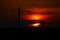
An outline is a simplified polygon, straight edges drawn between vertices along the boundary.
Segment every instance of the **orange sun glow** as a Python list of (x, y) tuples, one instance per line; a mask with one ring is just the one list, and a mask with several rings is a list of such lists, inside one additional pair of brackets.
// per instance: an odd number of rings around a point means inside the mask
[(36, 24), (32, 24), (32, 26), (36, 27), (40, 25), (40, 23), (34, 23)]
[(40, 20), (41, 16), (40, 18), (40, 15), (32, 15), (31, 14), (30, 19), (35, 20)]

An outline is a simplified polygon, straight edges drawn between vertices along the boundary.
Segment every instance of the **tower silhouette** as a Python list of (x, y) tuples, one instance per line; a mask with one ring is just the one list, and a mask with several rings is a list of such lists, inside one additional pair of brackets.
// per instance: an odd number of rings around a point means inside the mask
[(21, 11), (20, 13), (21, 9), (19, 7), (18, 9), (18, 29), (20, 29), (20, 17)]

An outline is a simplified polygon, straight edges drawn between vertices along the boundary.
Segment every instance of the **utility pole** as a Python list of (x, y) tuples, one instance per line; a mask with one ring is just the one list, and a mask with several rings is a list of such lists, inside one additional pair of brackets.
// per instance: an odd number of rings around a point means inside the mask
[(18, 8), (18, 28), (20, 31), (20, 18), (21, 10), (22, 9)]

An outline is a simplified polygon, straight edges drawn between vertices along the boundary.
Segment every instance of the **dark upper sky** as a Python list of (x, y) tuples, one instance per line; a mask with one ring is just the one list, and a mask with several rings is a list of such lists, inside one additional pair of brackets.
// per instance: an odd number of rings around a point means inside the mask
[(14, 9), (18, 7), (60, 7), (60, 0), (0, 0), (0, 8), (3, 9), (7, 8), (8, 9)]

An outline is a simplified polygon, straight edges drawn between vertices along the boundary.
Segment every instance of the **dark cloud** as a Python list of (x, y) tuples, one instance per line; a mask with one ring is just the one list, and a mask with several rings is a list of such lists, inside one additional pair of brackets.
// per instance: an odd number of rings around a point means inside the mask
[(59, 5), (60, 1), (58, 0), (21, 0), (20, 4), (19, 2), (20, 6), (25, 7), (59, 7), (60, 5), (60, 3)]

